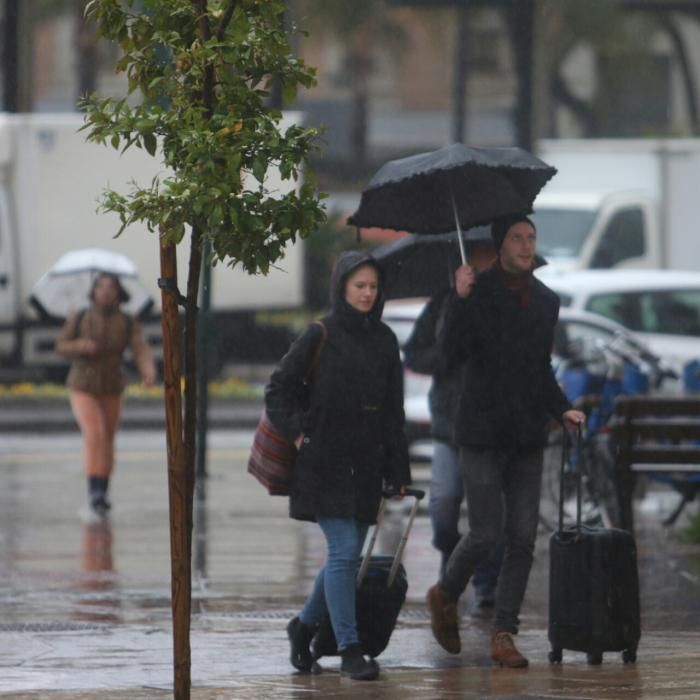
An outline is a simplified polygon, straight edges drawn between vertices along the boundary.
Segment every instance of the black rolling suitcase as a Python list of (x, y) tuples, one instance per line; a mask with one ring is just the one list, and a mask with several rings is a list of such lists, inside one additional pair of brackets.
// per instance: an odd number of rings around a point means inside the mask
[[(420, 501), (425, 495), (421, 489), (406, 489), (405, 495), (414, 497), (414, 501), (398, 547), (394, 556), (371, 555), (382, 523), (387, 500), (390, 494), (385, 494), (377, 516), (377, 522), (358, 570), (357, 582), (356, 613), (360, 644), (365, 655), (375, 657), (382, 653), (388, 644), (407, 593), (408, 585), (406, 572), (401, 560)], [(314, 659), (338, 654), (336, 642), (329, 616), (325, 616), (311, 644), (311, 649)]]
[[(639, 592), (636, 545), (632, 533), (622, 530), (581, 526), (581, 476), (579, 472), (577, 494), (577, 520), (575, 526), (563, 528), (563, 495), (560, 493), (559, 529), (550, 538), (549, 622), (548, 633), (551, 649), (548, 660), (553, 663), (561, 663), (563, 649), (585, 652), (589, 663), (600, 664), (605, 651), (621, 651), (624, 663), (634, 663), (641, 634)], [(577, 450), (581, 445), (580, 430), (577, 439)]]

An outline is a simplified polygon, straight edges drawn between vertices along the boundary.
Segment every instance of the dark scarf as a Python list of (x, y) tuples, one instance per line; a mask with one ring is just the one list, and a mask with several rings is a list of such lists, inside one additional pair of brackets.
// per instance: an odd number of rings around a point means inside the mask
[(502, 267), (500, 257), (497, 257), (492, 266), (499, 278), (506, 288), (518, 294), (520, 305), (523, 309), (529, 305), (533, 279), (532, 270), (521, 273), (513, 273), (506, 270)]

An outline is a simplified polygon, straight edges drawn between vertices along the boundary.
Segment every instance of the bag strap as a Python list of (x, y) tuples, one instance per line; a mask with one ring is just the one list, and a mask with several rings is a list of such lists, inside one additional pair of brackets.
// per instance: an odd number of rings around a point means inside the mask
[(88, 309), (83, 308), (78, 311), (76, 315), (74, 330), (72, 338), (73, 340), (79, 337), (81, 323)]
[(128, 345), (131, 341), (134, 323), (134, 318), (129, 314), (122, 312), (124, 316), (126, 321), (127, 339), (127, 343)]
[[(76, 321), (74, 331), (73, 339), (78, 339), (80, 327), (81, 322), (88, 310), (89, 309), (83, 308), (78, 311), (76, 315)], [(127, 343), (131, 342), (131, 337), (133, 329), (133, 317), (129, 314), (122, 312), (126, 320), (127, 338)]]
[(304, 379), (303, 382), (306, 386), (310, 383), (320, 360), (321, 353), (325, 344), (327, 337), (327, 327), (320, 321), (314, 321), (313, 324), (321, 327), (321, 338), (316, 350), (310, 366)]

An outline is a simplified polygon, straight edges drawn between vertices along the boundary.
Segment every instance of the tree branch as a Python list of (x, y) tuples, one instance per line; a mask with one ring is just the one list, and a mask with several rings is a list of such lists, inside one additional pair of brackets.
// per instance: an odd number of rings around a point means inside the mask
[[(208, 117), (211, 117), (213, 105), (214, 70), (212, 64), (207, 64), (204, 68), (202, 91), (201, 99), (206, 111)], [(198, 14), (197, 23), (200, 39), (204, 45), (211, 37), (211, 29), (208, 18), (207, 11), (207, 0), (192, 0)]]
[(218, 41), (221, 41), (230, 22), (238, 0), (230, 0), (216, 30), (216, 37)]
[(553, 70), (550, 81), (552, 96), (562, 104), (571, 109), (575, 116), (582, 124), (587, 135), (589, 136), (595, 133), (597, 126), (597, 120), (596, 115), (588, 103), (574, 95), (569, 89), (558, 70)]

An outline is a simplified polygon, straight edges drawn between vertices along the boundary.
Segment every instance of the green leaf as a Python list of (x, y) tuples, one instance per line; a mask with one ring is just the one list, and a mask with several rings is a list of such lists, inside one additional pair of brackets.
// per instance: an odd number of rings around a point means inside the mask
[(144, 147), (148, 153), (152, 156), (156, 155), (157, 147), (157, 140), (154, 134), (152, 132), (144, 134), (143, 139), (143, 143)]
[(283, 90), (283, 98), (284, 104), (291, 104), (296, 97), (297, 93), (297, 86), (293, 83), (285, 83)]
[(252, 167), (252, 171), (254, 176), (258, 182), (263, 183), (264, 181), (268, 166), (267, 161), (260, 157), (255, 157), (253, 161)]

